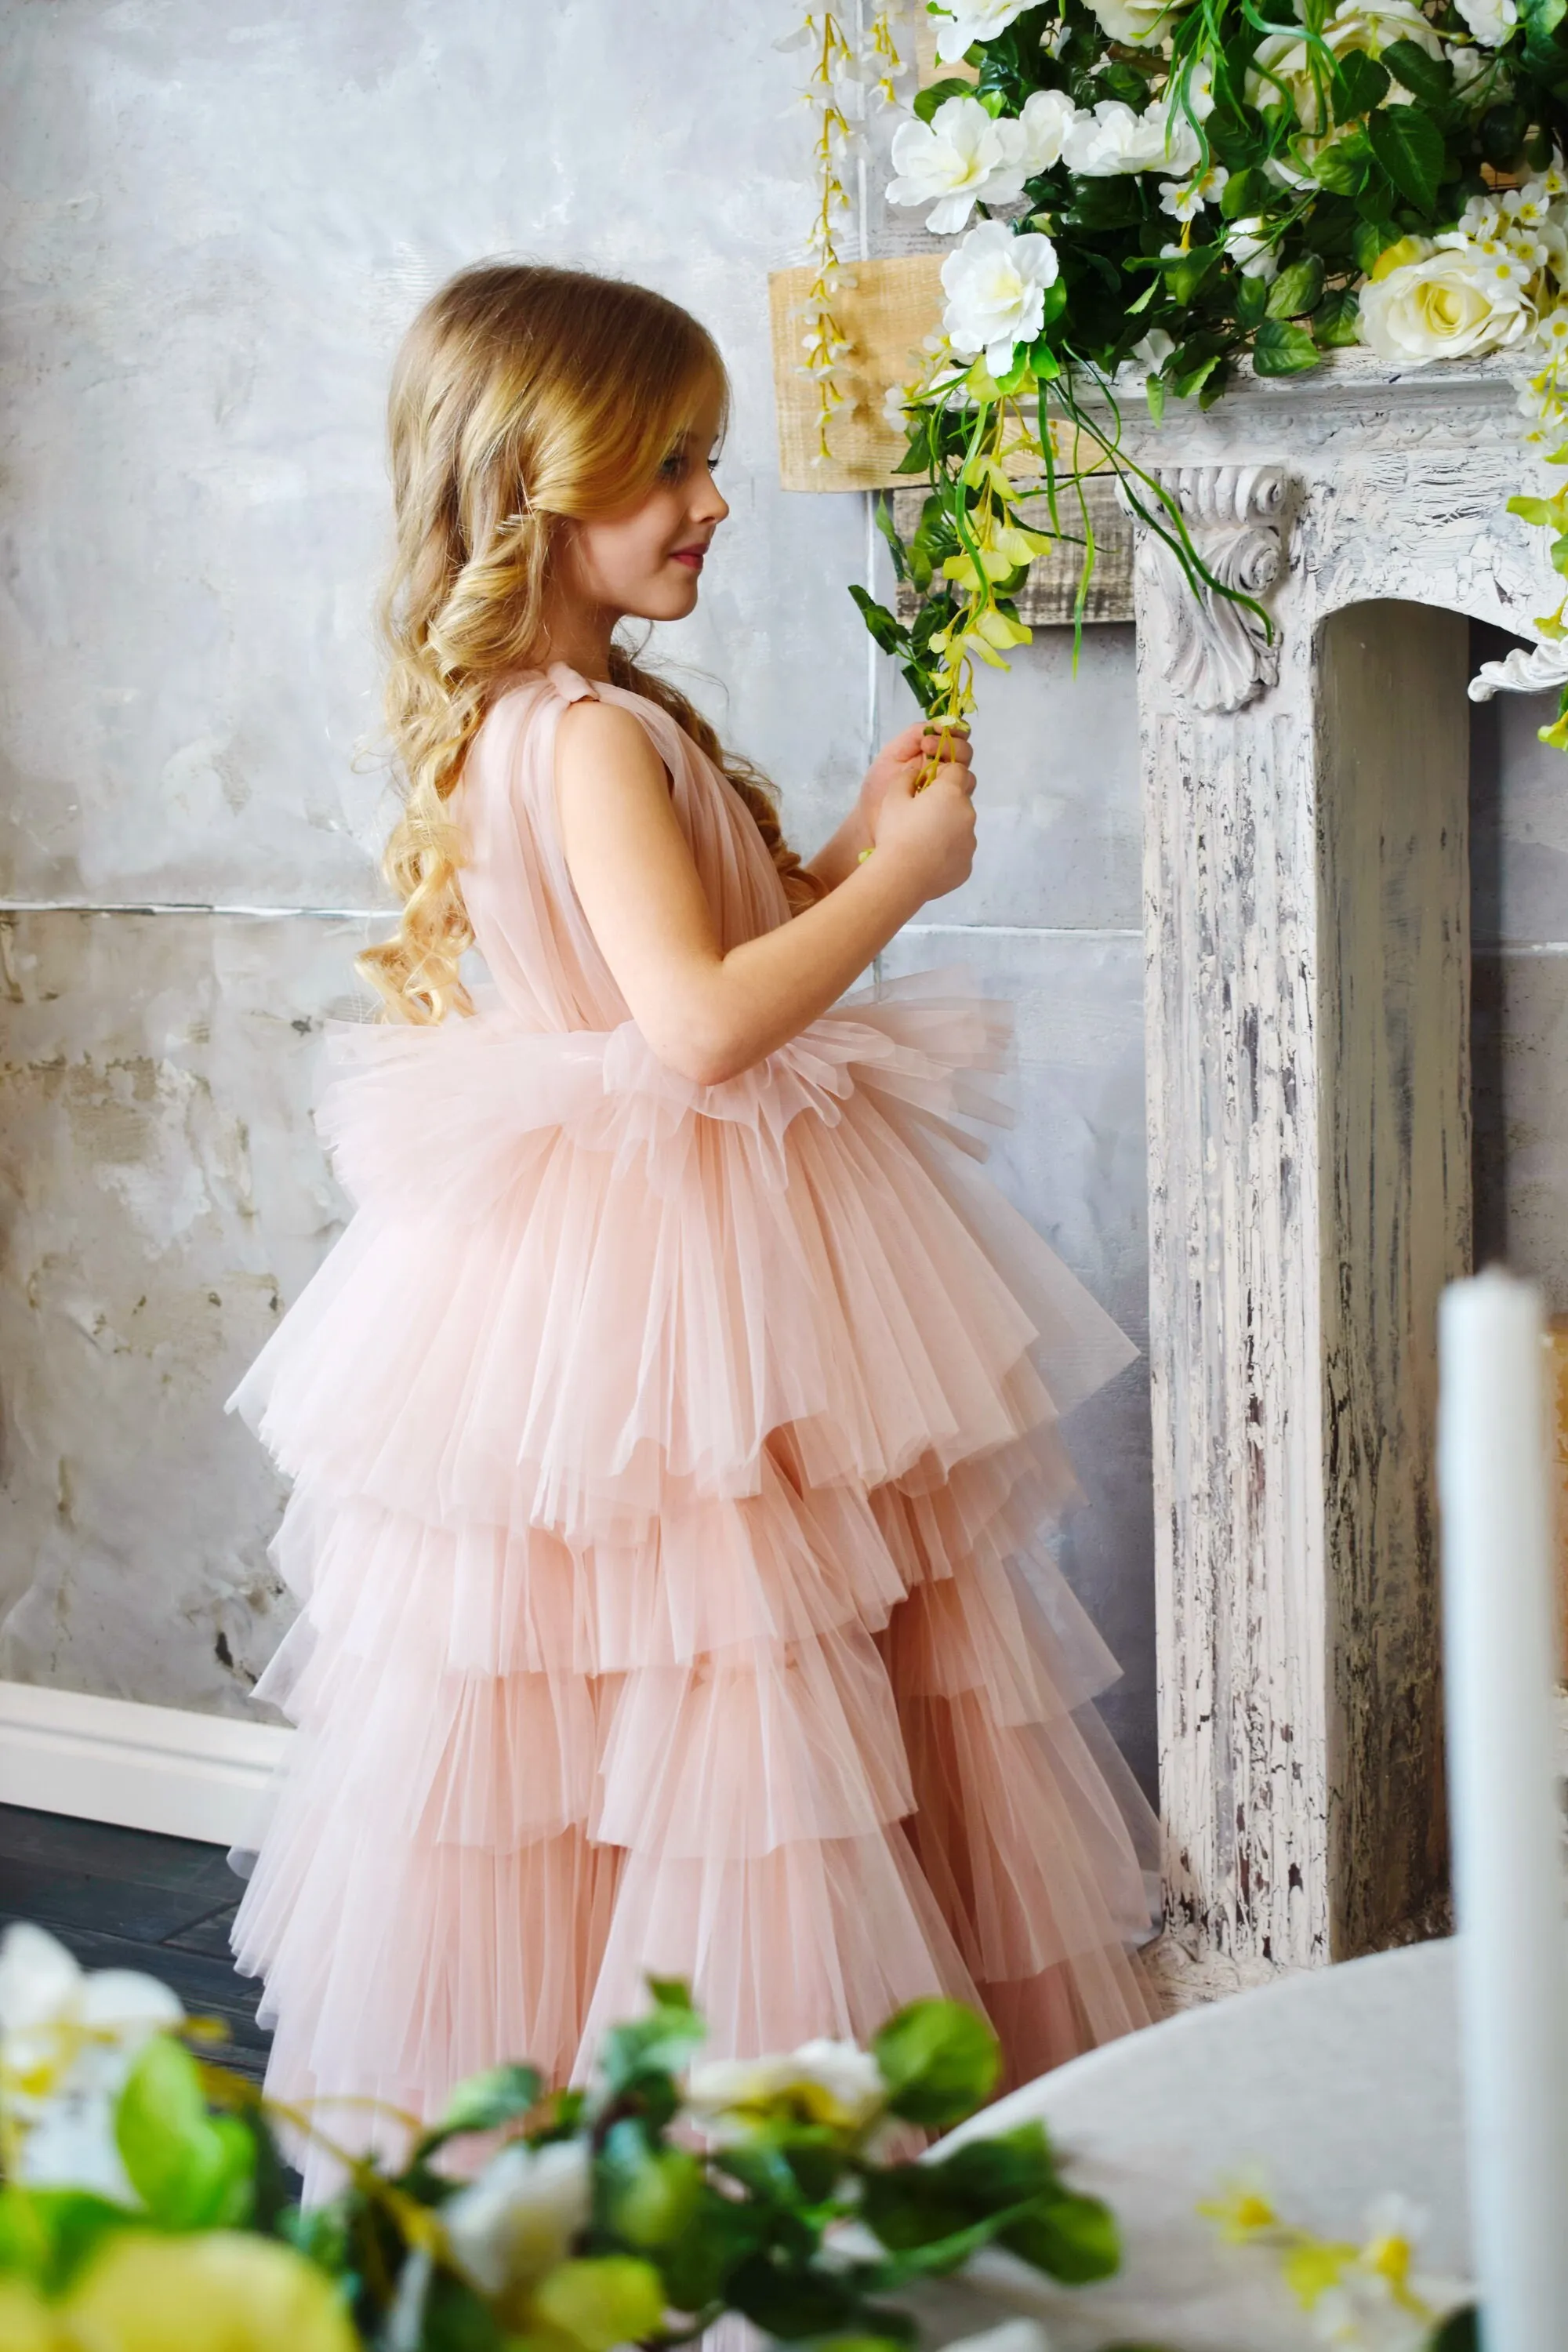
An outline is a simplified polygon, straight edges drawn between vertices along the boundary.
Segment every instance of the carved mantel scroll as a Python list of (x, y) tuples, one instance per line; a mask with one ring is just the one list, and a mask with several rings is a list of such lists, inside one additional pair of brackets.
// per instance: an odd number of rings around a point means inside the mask
[(1242, 384), (1204, 414), (1173, 407), (1161, 427), (1128, 421), (1123, 444), (1174, 496), (1205, 562), (1267, 606), (1274, 634), (1209, 591), (1195, 598), (1170, 551), (1145, 529), (1136, 556), (1140, 724), (1144, 785), (1151, 1302), (1162, 1775), (1168, 1919), (1199, 1963), (1310, 1965), (1395, 1938), (1441, 1903), (1445, 1861), (1431, 1465), (1436, 1294), (1469, 1255), (1467, 613), (1533, 637), (1530, 617), (1558, 601), (1540, 539), (1504, 511), (1526, 468), (1507, 376), (1480, 363), (1394, 373), (1347, 353), (1309, 379)]
[[(1190, 707), (1202, 711), (1237, 712), (1278, 681), (1279, 643), (1257, 614), (1205, 586), (1194, 590), (1173, 549), (1152, 535), (1152, 572), (1165, 602), (1172, 688)], [(1161, 470), (1162, 486), (1175, 501), (1200, 560), (1222, 586), (1260, 602), (1275, 587), (1283, 562), (1282, 535), (1288, 478), (1279, 465), (1187, 465)]]

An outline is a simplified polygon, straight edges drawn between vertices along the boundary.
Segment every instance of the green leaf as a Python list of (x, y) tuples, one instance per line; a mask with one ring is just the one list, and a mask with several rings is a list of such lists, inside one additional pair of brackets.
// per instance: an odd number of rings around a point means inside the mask
[(1268, 319), (1258, 330), (1251, 351), (1255, 371), (1260, 376), (1284, 376), (1306, 372), (1319, 364), (1321, 356), (1310, 332), (1296, 323)]
[(870, 2048), (890, 2093), (890, 2111), (912, 2122), (940, 2126), (956, 2122), (992, 2096), (1000, 2071), (1000, 2048), (991, 2026), (975, 2011), (955, 2001), (931, 1998), (907, 2006), (881, 2027)]
[(1568, 12), (1568, 0), (1521, 0), (1520, 13), (1531, 47), (1543, 47), (1551, 42), (1552, 37)]
[(875, 642), (882, 652), (896, 655), (906, 654), (910, 649), (909, 632), (896, 616), (874, 600), (859, 583), (850, 583), (848, 591)]
[(1437, 2329), (1431, 2339), (1430, 2352), (1480, 2352), (1480, 2339), (1478, 2310), (1473, 2306), (1467, 2306), (1449, 2315)]
[(1554, 502), (1530, 496), (1518, 495), (1509, 498), (1505, 510), (1519, 517), (1533, 526), (1557, 528), (1562, 519)]
[(1275, 191), (1261, 171), (1248, 167), (1230, 175), (1221, 194), (1220, 207), (1223, 217), (1233, 219), (1255, 215), (1262, 212)]
[(879, 493), (874, 499), (873, 516), (876, 526), (889, 549), (896, 576), (901, 583), (909, 578), (909, 564), (905, 548), (893, 521), (889, 505), (885, 496)]
[(1359, 313), (1359, 297), (1354, 288), (1343, 287), (1329, 292), (1311, 316), (1311, 333), (1320, 349), (1350, 348), (1360, 342), (1357, 323)]
[(835, 2333), (854, 2326), (861, 2316), (860, 2302), (845, 2282), (820, 2272), (786, 2270), (759, 2251), (741, 2264), (728, 2278), (727, 2294), (731, 2305), (769, 2335), (786, 2340)]
[(1363, 50), (1350, 50), (1334, 68), (1331, 86), (1335, 122), (1343, 125), (1381, 104), (1390, 87), (1390, 71)]
[(1315, 157), (1300, 159), (1319, 185), (1331, 194), (1355, 196), (1366, 176), (1373, 150), (1367, 122), (1356, 121), (1339, 139), (1321, 148)]
[(1400, 84), (1425, 106), (1440, 110), (1452, 97), (1454, 83), (1454, 66), (1447, 57), (1434, 57), (1419, 45), (1408, 39), (1400, 39), (1380, 51), (1382, 60)]
[(1185, 399), (1201, 393), (1219, 362), (1219, 352), (1208, 352), (1189, 368), (1181, 369), (1171, 363), (1172, 383), (1177, 396)]
[(1299, 318), (1312, 310), (1321, 298), (1324, 281), (1324, 266), (1320, 257), (1310, 255), (1281, 269), (1268, 289), (1266, 315), (1274, 320)]
[(1363, 275), (1370, 276), (1381, 255), (1389, 246), (1399, 241), (1402, 233), (1391, 221), (1359, 219), (1352, 232), (1352, 247), (1356, 266)]
[(1445, 142), (1436, 124), (1418, 107), (1404, 105), (1382, 110), (1368, 119), (1367, 133), (1374, 157), (1394, 186), (1423, 213), (1432, 214), (1445, 162)]
[(1189, 305), (1215, 274), (1223, 257), (1223, 248), (1216, 245), (1193, 247), (1179, 258), (1173, 258), (1165, 267), (1166, 283), (1170, 298), (1184, 308)]
[(1144, 388), (1146, 401), (1152, 419), (1157, 425), (1162, 421), (1165, 404), (1165, 389), (1162, 380), (1156, 373), (1147, 376)]
[(152, 2218), (163, 2226), (179, 2231), (233, 2226), (248, 2213), (257, 2143), (238, 2117), (208, 2116), (196, 2061), (184, 2045), (162, 2032), (150, 2037), (136, 2055), (116, 2104), (113, 2136), (127, 2174)]
[(1000, 2242), (1032, 2266), (1066, 2284), (1082, 2284), (1114, 2274), (1120, 2264), (1121, 2246), (1116, 2222), (1109, 2208), (1099, 2199), (1061, 2193), (1040, 2203), (1000, 2233)]
[(1106, 177), (1078, 179), (1072, 181), (1072, 205), (1064, 217), (1064, 225), (1091, 232), (1132, 226), (1142, 218), (1143, 205), (1133, 174), (1112, 174)]
[(651, 2335), (661, 2324), (667, 2305), (662, 2280), (654, 2265), (632, 2256), (610, 2255), (568, 2260), (549, 2273), (532, 2293), (532, 2312), (588, 2352), (614, 2352), (615, 2347)]
[(632, 2245), (647, 2250), (666, 2246), (682, 2234), (698, 2209), (703, 2176), (700, 2159), (688, 2149), (653, 2147), (642, 2123), (634, 2117), (617, 2120), (606, 2135), (599, 2160), (598, 2183), (604, 2225)]
[(1043, 2124), (1036, 2120), (994, 2137), (968, 2140), (940, 2162), (928, 2161), (921, 2167), (945, 2183), (951, 2191), (963, 2199), (969, 2215), (1026, 2201), (1056, 2189), (1057, 2178), (1049, 2137)]
[(504, 2063), (458, 2083), (437, 2128), (443, 2137), (493, 2129), (528, 2116), (542, 2096), (542, 2082), (537, 2071), (528, 2065)]
[(1259, 324), (1266, 314), (1268, 290), (1268, 281), (1259, 274), (1248, 275), (1237, 272), (1235, 292), (1235, 310), (1237, 320), (1244, 328), (1251, 328)]
[(921, 121), (929, 123), (937, 110), (947, 99), (957, 96), (973, 98), (975, 94), (973, 84), (966, 79), (950, 77), (942, 79), (919, 91), (913, 100), (913, 111)]
[(118, 2230), (142, 2224), (142, 2214), (91, 2192), (73, 2189), (27, 2189), (12, 2185), (0, 2190), (0, 2273), (26, 2277), (50, 2298), (63, 2293), (105, 2238)]

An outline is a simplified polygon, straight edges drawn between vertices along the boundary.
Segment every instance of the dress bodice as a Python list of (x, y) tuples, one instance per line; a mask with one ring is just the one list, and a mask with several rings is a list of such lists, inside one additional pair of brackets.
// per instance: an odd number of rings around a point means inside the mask
[(462, 888), (479, 951), (506, 1010), (531, 1028), (547, 1031), (615, 1029), (630, 1016), (572, 884), (562, 845), (554, 780), (555, 730), (567, 704), (589, 695), (630, 709), (645, 727), (668, 773), (674, 811), (689, 843), (723, 951), (789, 919), (789, 905), (776, 868), (750, 813), (717, 766), (656, 702), (632, 690), (584, 677), (559, 661), (544, 671), (525, 673), (491, 705), (470, 748), (453, 806), (468, 839)]

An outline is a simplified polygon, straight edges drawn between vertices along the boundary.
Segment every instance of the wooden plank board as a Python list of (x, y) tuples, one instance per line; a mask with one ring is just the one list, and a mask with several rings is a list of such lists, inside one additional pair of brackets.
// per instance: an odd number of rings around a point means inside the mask
[(938, 253), (888, 257), (854, 264), (837, 314), (849, 342), (844, 400), (833, 413), (828, 436), (832, 457), (816, 464), (819, 394), (815, 379), (803, 372), (805, 326), (798, 314), (815, 278), (814, 264), (770, 272), (769, 289), (781, 478), (784, 489), (805, 491), (862, 489), (889, 486), (907, 443), (887, 422), (883, 413), (887, 389), (914, 374), (924, 337), (938, 328), (942, 304), (940, 272), (944, 255)]

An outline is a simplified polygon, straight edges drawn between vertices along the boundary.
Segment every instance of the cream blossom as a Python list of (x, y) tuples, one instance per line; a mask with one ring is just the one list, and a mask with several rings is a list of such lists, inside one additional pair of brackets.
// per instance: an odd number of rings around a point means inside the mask
[(1026, 172), (1024, 158), (1025, 132), (1017, 120), (995, 121), (976, 98), (954, 95), (936, 109), (929, 124), (913, 119), (900, 125), (890, 145), (895, 175), (886, 190), (889, 201), (901, 205), (931, 204), (925, 225), (935, 235), (952, 235), (965, 226), (977, 197), (994, 205), (1006, 202), (1021, 194)]
[(1027, 99), (1016, 121), (1021, 134), (1021, 155), (1026, 178), (1054, 167), (1061, 159), (1065, 139), (1069, 128), (1079, 118), (1079, 111), (1066, 93), (1056, 89), (1034, 91)]
[(1176, 347), (1173, 340), (1165, 330), (1155, 328), (1146, 333), (1133, 348), (1131, 357), (1152, 373), (1160, 370)]
[(1069, 170), (1081, 176), (1093, 177), (1160, 170), (1176, 177), (1192, 172), (1201, 161), (1198, 135), (1184, 112), (1168, 113), (1170, 100), (1156, 100), (1140, 115), (1121, 100), (1101, 100), (1089, 114), (1079, 115), (1067, 132), (1062, 150)]
[(118, 1969), (86, 1972), (58, 1940), (31, 1922), (17, 1922), (0, 1939), (0, 2109), (20, 2130), (16, 2177), (32, 2186), (84, 2189), (130, 2205), (137, 2202), (113, 2139), (113, 2106), (139, 2049), (151, 2034), (179, 2025), (185, 2014), (177, 1997), (163, 1983), (139, 1972)]
[(685, 2099), (689, 2110), (714, 2123), (759, 2117), (779, 2104), (789, 2103), (805, 2108), (814, 2120), (842, 2129), (857, 2129), (873, 2119), (886, 2104), (887, 2085), (874, 2058), (853, 2042), (817, 2038), (791, 2052), (751, 2060), (709, 2060), (690, 2070)]
[(502, 2147), (479, 2175), (441, 2208), (441, 2221), (455, 2264), (472, 2286), (489, 2297), (538, 2279), (569, 2255), (574, 2236), (587, 2225), (592, 2209), (592, 2165), (586, 2143), (562, 2139), (535, 2147), (517, 2140)]
[(1110, 40), (1128, 46), (1145, 47), (1156, 45), (1171, 31), (1173, 21), (1189, 0), (1088, 0), (1091, 10)]
[(1509, 38), (1518, 23), (1517, 0), (1455, 0), (1458, 12), (1477, 42), (1489, 48), (1496, 48)]
[(941, 276), (947, 300), (942, 325), (955, 353), (965, 358), (984, 353), (989, 372), (997, 377), (1007, 369), (1019, 341), (1032, 341), (1043, 326), (1045, 292), (1058, 276), (1058, 254), (1049, 237), (1038, 233), (1015, 234), (1002, 222), (986, 221), (973, 228), (942, 263)]
[(936, 51), (939, 59), (949, 64), (962, 60), (972, 45), (996, 38), (1033, 0), (949, 0), (949, 5), (935, 15)]
[[(1321, 37), (1335, 60), (1359, 49), (1374, 58), (1395, 42), (1407, 39), (1436, 59), (1444, 56), (1443, 45), (1426, 16), (1412, 0), (1342, 0), (1323, 23)], [(1319, 115), (1319, 95), (1311, 69), (1311, 52), (1305, 36), (1269, 34), (1259, 43), (1247, 78), (1246, 93), (1249, 102), (1264, 108), (1279, 101), (1281, 94), (1289, 99), (1301, 131), (1316, 136), (1326, 129)], [(1408, 94), (1393, 83), (1386, 102), (1405, 102)]]
[(1197, 173), (1184, 183), (1167, 181), (1161, 184), (1161, 208), (1180, 221), (1189, 221), (1209, 203), (1217, 201), (1228, 181), (1229, 172), (1222, 165), (1211, 164), (1207, 170)]
[(1242, 275), (1271, 280), (1279, 271), (1279, 257), (1266, 231), (1266, 225), (1261, 215), (1241, 217), (1232, 222), (1226, 241), (1226, 250), (1237, 264)]
[(1451, 233), (1438, 241), (1410, 237), (1389, 248), (1360, 291), (1358, 322), (1361, 340), (1381, 358), (1407, 364), (1469, 356), (1518, 342), (1532, 326), (1535, 313), (1508, 255), (1490, 261), (1463, 233)]

